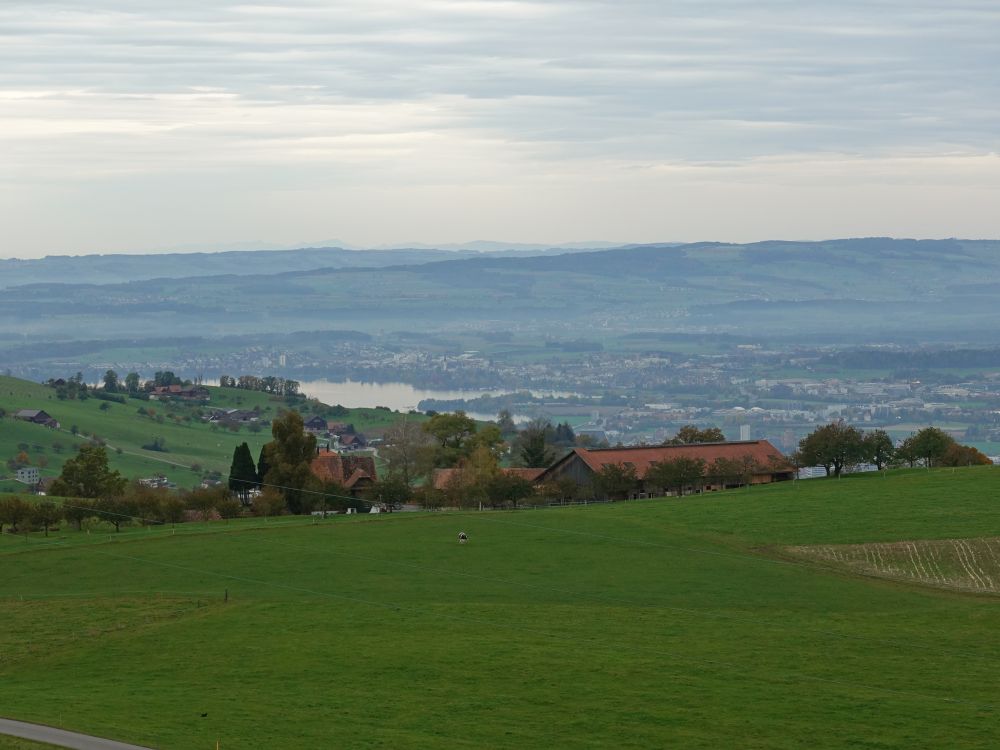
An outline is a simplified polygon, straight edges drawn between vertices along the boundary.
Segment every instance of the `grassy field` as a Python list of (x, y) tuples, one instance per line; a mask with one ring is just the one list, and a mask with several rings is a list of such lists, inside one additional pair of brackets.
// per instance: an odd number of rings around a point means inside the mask
[[(24, 449), (34, 465), (40, 466), (42, 476), (58, 476), (64, 461), (73, 455), (75, 446), (94, 433), (108, 442), (112, 466), (130, 478), (163, 474), (183, 488), (198, 485), (204, 472), (228, 473), (235, 445), (247, 441), (255, 461), (262, 445), (271, 439), (268, 427), (255, 433), (246, 428), (236, 433), (204, 423), (193, 413), (197, 407), (185, 405), (174, 408), (161, 403), (131, 399), (124, 405), (91, 398), (84, 401), (58, 400), (54, 389), (19, 379), (0, 377), (0, 406), (9, 415), (0, 421), (0, 461), (4, 462)], [(274, 418), (285, 403), (266, 394), (230, 389), (210, 388), (211, 399), (207, 408), (260, 410), (264, 421)], [(380, 409), (352, 409), (346, 417), (336, 417), (337, 421), (352, 422), (361, 433), (378, 434), (401, 415)], [(62, 423), (60, 431), (11, 419), (11, 415), (19, 409), (42, 409)], [(159, 436), (165, 440), (167, 452), (148, 451), (141, 448)], [(25, 487), (10, 479), (0, 481), (0, 492), (21, 492)], [(139, 408), (154, 412), (150, 415), (139, 414)], [(72, 426), (77, 426), (79, 435), (72, 435)], [(302, 406), (308, 417), (311, 407)]]
[[(868, 577), (790, 557), (786, 547), (1000, 536), (1000, 471), (986, 467), (801, 482), (692, 498), (507, 513), (435, 513), (201, 524), (101, 536), (64, 533), (51, 539), (0, 537), (0, 713), (163, 748), (262, 747), (397, 747), (988, 748), (1000, 743), (995, 673), (1000, 659), (999, 599)], [(469, 533), (470, 544), (456, 544), (458, 530)]]
[(53, 750), (54, 746), (6, 736), (0, 735), (0, 750)]

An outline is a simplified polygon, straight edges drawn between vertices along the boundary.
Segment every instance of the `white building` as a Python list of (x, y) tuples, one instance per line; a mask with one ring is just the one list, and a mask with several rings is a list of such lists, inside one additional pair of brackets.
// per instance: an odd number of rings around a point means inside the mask
[(39, 468), (35, 467), (27, 467), (16, 470), (16, 480), (19, 482), (30, 485), (37, 485), (40, 480)]

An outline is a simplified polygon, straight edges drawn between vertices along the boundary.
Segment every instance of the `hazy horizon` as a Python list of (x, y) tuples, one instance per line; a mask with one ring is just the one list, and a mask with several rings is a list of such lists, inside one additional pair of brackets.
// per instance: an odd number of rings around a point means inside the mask
[(83, 7), (16, 0), (0, 8), (6, 43), (0, 51), (0, 144), (6, 159), (0, 179), (0, 210), (5, 222), (0, 257), (155, 251), (160, 248), (230, 246), (244, 242), (288, 247), (303, 237), (337, 237), (354, 246), (449, 245), (477, 237), (502, 237), (506, 242), (554, 244), (608, 237), (632, 242), (849, 237), (1000, 237), (996, 200), (1000, 179), (998, 7), (973, 0), (947, 4), (842, 2), (652, 2), (648, 0), (371, 0), (330, 4), (299, 0), (283, 4), (98, 0)]

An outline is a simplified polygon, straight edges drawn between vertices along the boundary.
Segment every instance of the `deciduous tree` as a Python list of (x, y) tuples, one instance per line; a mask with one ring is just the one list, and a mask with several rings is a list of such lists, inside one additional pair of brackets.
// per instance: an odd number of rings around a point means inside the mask
[(284, 494), (289, 512), (296, 514), (307, 512), (312, 506), (310, 491), (319, 485), (311, 471), (310, 464), (316, 453), (316, 437), (305, 432), (301, 414), (290, 409), (272, 422), (272, 441), (265, 446), (264, 455), (268, 470), (264, 482), (277, 488)]
[(802, 466), (823, 466), (827, 475), (839, 476), (845, 468), (862, 460), (864, 455), (863, 434), (860, 430), (842, 421), (836, 421), (818, 428), (801, 440), (799, 444), (798, 458)]
[(675, 436), (664, 443), (666, 445), (674, 445), (693, 444), (717, 442), (725, 442), (726, 439), (724, 433), (718, 427), (712, 427), (701, 429), (694, 425), (685, 425), (680, 428)]
[(31, 523), (40, 526), (44, 529), (44, 535), (48, 537), (50, 528), (58, 524), (63, 516), (63, 511), (56, 503), (49, 501), (44, 501), (32, 505), (30, 511), (30, 519)]
[(121, 496), (128, 482), (118, 471), (110, 469), (106, 450), (104, 446), (92, 444), (80, 445), (78, 454), (73, 458), (67, 460), (58, 479), (52, 484), (51, 491), (53, 495), (69, 497), (92, 498)]
[(631, 493), (637, 489), (639, 482), (636, 469), (632, 464), (614, 463), (603, 466), (595, 472), (593, 480), (594, 488), (598, 494), (613, 500), (623, 500), (628, 498)]
[(683, 496), (687, 487), (691, 487), (697, 490), (703, 484), (706, 468), (706, 462), (702, 459), (681, 456), (652, 464), (646, 474), (646, 483), (651, 486), (661, 488), (666, 491), (675, 490), (679, 496)]
[(940, 464), (948, 450), (955, 444), (955, 440), (941, 429), (933, 427), (925, 427), (909, 438), (911, 452), (924, 461), (924, 465), (928, 467)]
[(418, 478), (428, 473), (434, 463), (433, 449), (435, 440), (416, 422), (403, 417), (387, 429), (384, 435), (384, 445), (379, 453), (388, 461), (389, 476), (394, 478), (398, 477), (408, 485), (412, 485)]
[(27, 518), (30, 508), (19, 496), (10, 496), (8, 497), (0, 498), (0, 534), (2, 534), (4, 526), (10, 526), (15, 533), (19, 523)]
[(881, 429), (876, 429), (864, 435), (862, 448), (864, 460), (874, 464), (880, 471), (892, 461), (895, 450), (894, 443), (886, 431)]

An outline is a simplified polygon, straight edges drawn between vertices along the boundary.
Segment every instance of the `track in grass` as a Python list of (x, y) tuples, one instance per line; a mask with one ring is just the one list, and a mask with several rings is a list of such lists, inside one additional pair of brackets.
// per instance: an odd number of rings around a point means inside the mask
[(812, 545), (787, 547), (786, 550), (796, 558), (823, 562), (864, 574), (900, 580), (910, 580), (932, 586), (981, 593), (1000, 593), (1000, 537), (985, 538), (929, 540), (843, 545)]

